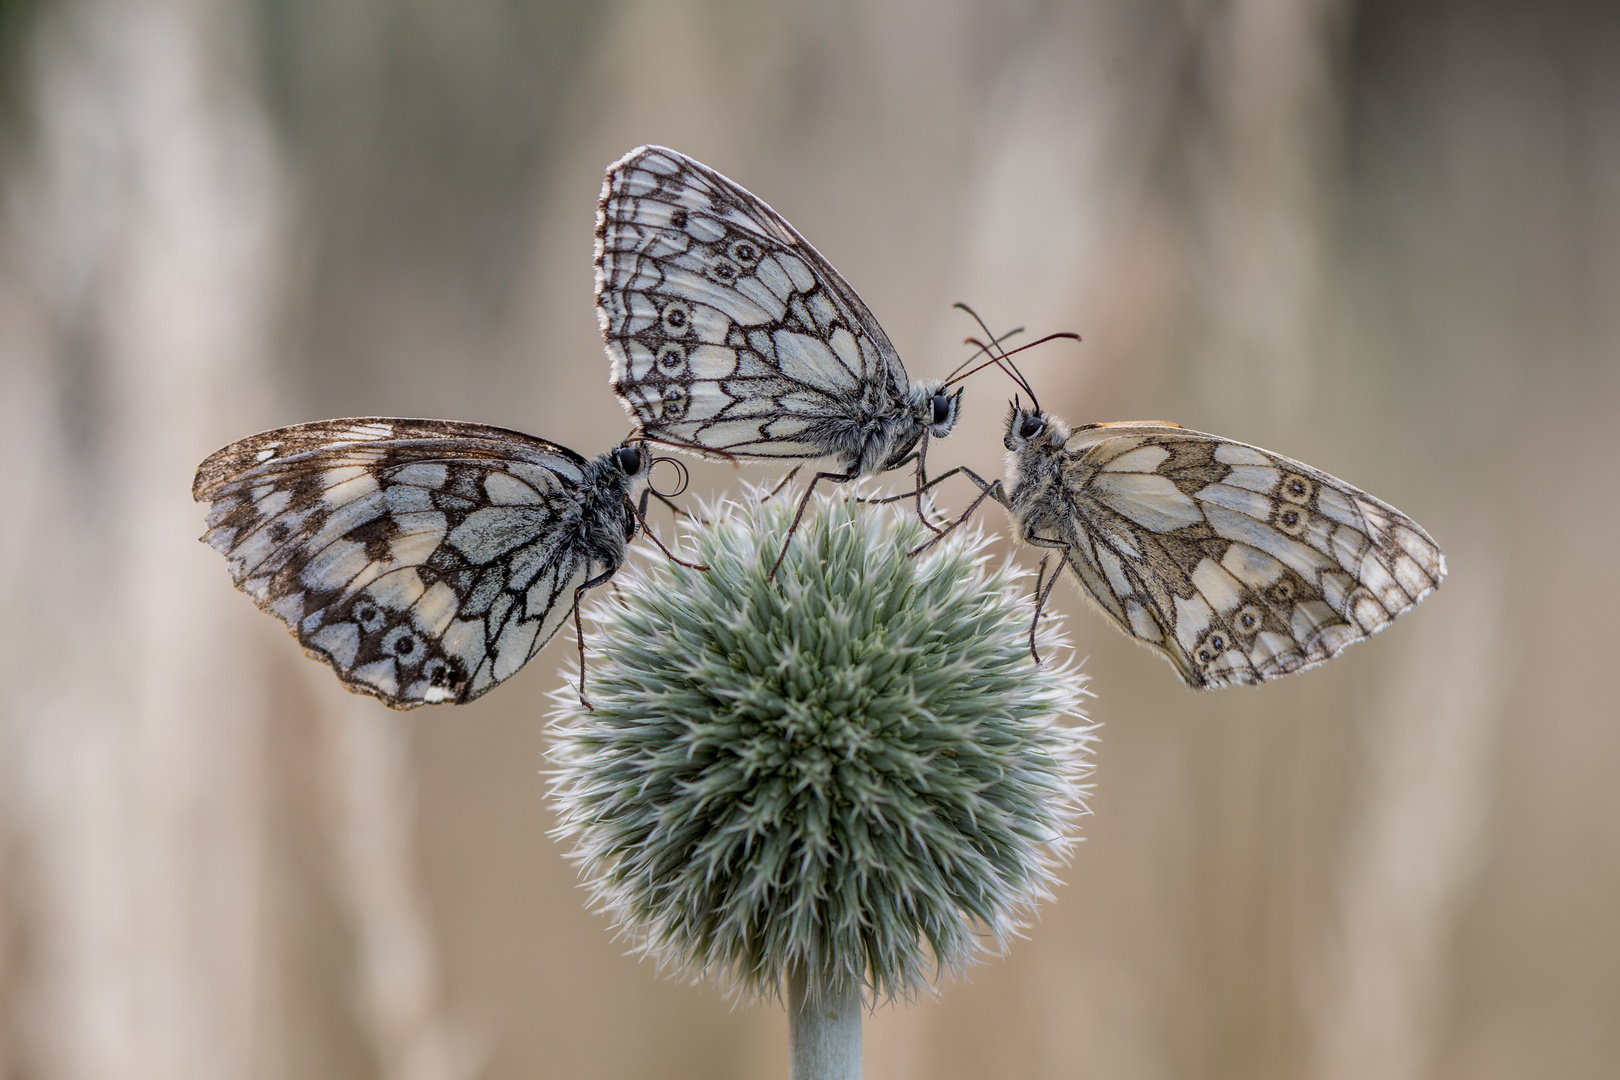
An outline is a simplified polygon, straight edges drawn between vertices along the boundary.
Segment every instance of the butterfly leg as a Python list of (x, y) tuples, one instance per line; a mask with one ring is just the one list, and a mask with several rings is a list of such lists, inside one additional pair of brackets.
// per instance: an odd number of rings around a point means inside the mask
[(924, 511), (923, 494), (929, 487), (926, 470), (926, 457), (930, 436), (928, 428), (923, 428), (918, 448), (913, 455), (916, 460), (916, 510), (919, 520), (938, 537), (945, 534), (929, 520)]
[[(1043, 585), (1045, 581), (1045, 573), (1049, 560), (1049, 556), (1043, 556), (1038, 568), (1037, 580), (1034, 591), (1036, 599), (1036, 613), (1031, 623), (1030, 640), (1032, 654), (1034, 654), (1034, 637), (1040, 609), (1040, 599), (1043, 594)], [(1036, 654), (1034, 662), (1039, 663), (1039, 658)]]
[(913, 497), (929, 490), (951, 477), (960, 473), (970, 472), (968, 467), (955, 467), (923, 484), (918, 489), (880, 498), (863, 498), (857, 501), (877, 505), (895, 502)]
[[(878, 498), (857, 497), (855, 501), (864, 504), (871, 504), (875, 505), (895, 502), (912, 496), (916, 492), (905, 492), (900, 494)], [(893, 468), (897, 469), (910, 463), (916, 459), (917, 455), (914, 451), (894, 464)], [(930, 484), (924, 486), (923, 490), (934, 485)]]
[[(899, 495), (876, 499), (861, 497), (857, 497), (855, 501), (864, 504), (875, 504), (893, 502), (903, 498), (911, 497), (911, 491)], [(895, 462), (883, 471), (891, 471), (912, 463), (918, 457), (915, 451)]]
[[(684, 561), (673, 554), (661, 541), (651, 529), (646, 517), (646, 510), (651, 492), (649, 488), (643, 491), (639, 504), (631, 504), (642, 531), (666, 556), (679, 565), (694, 570), (707, 571), (709, 567)], [(628, 495), (625, 500), (629, 502)]]
[[(971, 517), (985, 499), (991, 498), (1005, 506), (1010, 506), (1001, 481), (988, 482), (966, 467), (959, 467), (956, 471), (962, 472), (980, 488), (980, 494), (958, 518), (941, 530), (936, 530), (936, 536), (908, 553), (908, 557), (914, 557), (940, 541), (953, 530)], [(943, 479), (952, 473), (942, 474), (939, 479)]]
[(792, 538), (800, 523), (815, 489), (816, 483), (824, 479), (834, 483), (845, 483), (857, 478), (856, 473), (840, 473), (818, 472), (813, 478), (799, 504), (781, 551), (767, 576), (767, 582), (774, 580), (774, 575), (784, 559)]
[[(942, 531), (931, 523), (925, 514), (922, 502), (922, 495), (949, 477), (965, 471), (964, 467), (956, 467), (932, 480), (927, 480), (924, 472), (919, 467), (917, 484), (913, 490), (894, 495), (878, 498), (858, 497), (856, 501), (863, 504), (879, 505), (897, 502), (904, 499), (916, 498), (918, 516), (925, 526), (937, 534)], [(916, 458), (915, 453), (896, 463), (895, 468), (903, 466)]]
[(933, 485), (928, 482), (926, 471), (926, 456), (929, 439), (929, 430), (924, 428), (918, 448), (897, 461), (886, 465), (885, 470), (898, 469), (912, 462), (916, 463), (914, 491), (882, 499), (857, 499), (863, 503), (879, 504), (897, 501), (903, 498), (915, 497), (917, 517), (927, 528), (937, 534), (942, 532), (928, 518), (924, 510), (922, 496)]
[(691, 518), (701, 524), (706, 524), (689, 512), (678, 506), (667, 496), (658, 492), (649, 492), (652, 496), (656, 498), (668, 508), (675, 517)]
[(588, 590), (606, 583), (611, 580), (617, 568), (607, 570), (595, 577), (587, 580), (574, 589), (572, 614), (575, 624), (580, 666), (579, 687), (579, 697), (581, 705), (590, 711), (595, 709), (584, 696), (586, 662), (580, 611), (580, 601), (583, 594)]
[(786, 486), (794, 479), (800, 470), (800, 466), (795, 466), (776, 486), (761, 499), (762, 503), (773, 498)]
[[(1052, 590), (1061, 574), (1062, 562), (1042, 589), (1042, 581), (1048, 557), (1043, 557), (1036, 585), (1036, 604), (1030, 627), (1029, 642), (1031, 654), (1037, 664), (1041, 662), (1036, 646), (1035, 638), (1039, 620)], [(1059, 549), (1064, 553), (1065, 562), (1071, 551), (1071, 544), (1036, 536), (1025, 536), (1025, 541), (1035, 546)]]

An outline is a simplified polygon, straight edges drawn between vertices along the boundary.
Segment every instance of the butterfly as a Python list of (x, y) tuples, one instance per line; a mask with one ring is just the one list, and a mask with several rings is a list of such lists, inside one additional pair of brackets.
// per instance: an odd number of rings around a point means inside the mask
[(267, 431), (228, 445), (201, 462), (193, 483), (193, 498), (210, 504), (204, 541), (225, 556), (234, 582), (260, 609), (282, 620), (311, 657), (329, 663), (345, 686), (397, 709), (472, 701), (517, 672), (558, 630), (583, 593), (611, 579), (644, 518), (655, 461), (633, 440), (591, 460), (552, 442), (503, 428), (444, 420), (358, 418), (329, 420)]
[(1166, 658), (1188, 686), (1198, 689), (1257, 683), (1325, 663), (1349, 645), (1381, 630), (1439, 586), (1447, 571), (1444, 556), (1426, 531), (1394, 507), (1317, 469), (1257, 447), (1159, 421), (1087, 424), (1071, 430), (1062, 419), (1013, 400), (1005, 431), (1010, 487), (961, 469), (981, 492), (948, 533), (989, 497), (1004, 505), (1022, 542), (1060, 553), (1062, 562), (1044, 588), (1037, 578), (1036, 622), (1065, 564), (1090, 599), (1125, 632)]
[(818, 471), (800, 502), (790, 538), (818, 481), (845, 482), (916, 462), (921, 486), (928, 438), (945, 438), (956, 423), (962, 391), (948, 392), (948, 380), (911, 380), (883, 329), (850, 285), (788, 222), (750, 192), (701, 163), (668, 148), (643, 145), (609, 166), (598, 206), (595, 247), (597, 315), (612, 364), (611, 383), (646, 439), (704, 456), (726, 459), (834, 459), (836, 471)]

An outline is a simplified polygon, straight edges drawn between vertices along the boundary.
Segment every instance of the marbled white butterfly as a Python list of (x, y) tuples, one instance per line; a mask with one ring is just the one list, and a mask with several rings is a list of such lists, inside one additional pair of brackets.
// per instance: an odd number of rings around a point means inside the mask
[[(1158, 421), (1088, 424), (1072, 430), (1060, 419), (1014, 401), (1004, 435), (1011, 489), (961, 469), (982, 491), (956, 523), (960, 524), (988, 497), (1004, 505), (1022, 542), (1058, 552), (1090, 599), (1125, 632), (1165, 657), (1189, 686), (1200, 689), (1258, 683), (1323, 663), (1383, 628), (1434, 590), (1446, 574), (1445, 558), (1427, 532), (1397, 509), (1317, 469), (1256, 447)], [(1062, 568), (1036, 592), (1037, 621)]]
[(644, 522), (653, 459), (632, 440), (592, 460), (551, 442), (497, 427), (441, 420), (360, 418), (323, 421), (267, 431), (232, 444), (206, 458), (193, 481), (193, 498), (210, 503), (205, 541), (226, 557), (236, 587), (285, 624), (310, 655), (329, 664), (349, 690), (375, 696), (394, 709), (472, 701), (517, 672), (559, 629), (585, 589), (605, 583), (623, 562), (625, 546)]
[(747, 190), (686, 155), (659, 146), (642, 146), (609, 166), (599, 203), (595, 245), (597, 310), (612, 366), (611, 383), (647, 439), (697, 454), (728, 459), (834, 459), (836, 471), (818, 472), (799, 505), (795, 529), (817, 480), (848, 481), (916, 462), (921, 487), (928, 439), (948, 436), (957, 419), (962, 390), (950, 393), (944, 380), (911, 380), (883, 329), (849, 284), (789, 223)]

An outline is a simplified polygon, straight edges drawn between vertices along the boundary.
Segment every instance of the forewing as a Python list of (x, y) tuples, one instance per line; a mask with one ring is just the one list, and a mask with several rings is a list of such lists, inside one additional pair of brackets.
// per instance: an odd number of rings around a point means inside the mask
[(762, 201), (715, 171), (672, 150), (646, 145), (609, 166), (598, 208), (595, 251), (597, 312), (612, 363), (611, 384), (649, 437), (702, 453), (733, 457), (814, 458), (831, 454), (860, 420), (863, 406), (881, 414), (901, 407), (909, 384), (899, 357), (873, 316), (854, 291), (797, 231)]
[(1444, 557), (1426, 531), (1393, 507), (1319, 470), (1265, 450), (1166, 424), (1146, 423), (1081, 427), (1068, 441), (1065, 478), (1078, 519), (1070, 563), (1087, 590), (1127, 632), (1164, 653), (1189, 685), (1200, 688), (1260, 682), (1325, 662), (1351, 644), (1379, 631), (1437, 587), (1446, 572)]
[(591, 463), (566, 448), (507, 429), (446, 421), (364, 418), (327, 421), (265, 432), (225, 447), (200, 464), (193, 486), (194, 498), (210, 503), (204, 540), (225, 556), (236, 586), (265, 611), (284, 622), (310, 655), (330, 664), (347, 687), (403, 710), (430, 703), (471, 701), (516, 672), (554, 633), (573, 606), (573, 590), (594, 572), (575, 540)]

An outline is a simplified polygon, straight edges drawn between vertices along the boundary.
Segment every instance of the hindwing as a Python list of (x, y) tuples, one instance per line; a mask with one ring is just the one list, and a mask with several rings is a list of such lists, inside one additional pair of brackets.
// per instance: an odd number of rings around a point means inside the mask
[(1083, 426), (1064, 445), (1063, 483), (1075, 516), (1067, 560), (1088, 593), (1127, 633), (1163, 652), (1188, 684), (1199, 689), (1260, 682), (1328, 661), (1348, 645), (1376, 633), (1438, 586), (1446, 572), (1444, 556), (1424, 529), (1393, 507), (1321, 471), (1262, 449), (1168, 424), (1134, 423)]
[(362, 418), (319, 422), (265, 432), (223, 448), (201, 463), (192, 495), (210, 504), (204, 541), (225, 556), (236, 585), (264, 611), (280, 619), (311, 655), (331, 665), (348, 689), (376, 696), (393, 708), (472, 700), (513, 674), (551, 637), (572, 607), (575, 588), (599, 572), (577, 540), (594, 464), (565, 447), (503, 428), (436, 420)]
[(845, 451), (863, 416), (894, 414), (907, 402), (909, 383), (900, 358), (867, 307), (833, 267), (784, 219), (748, 191), (693, 159), (666, 148), (645, 145), (610, 165), (598, 207), (595, 250), (597, 313), (612, 362), (612, 385), (648, 437), (694, 451), (727, 457), (814, 458)]

